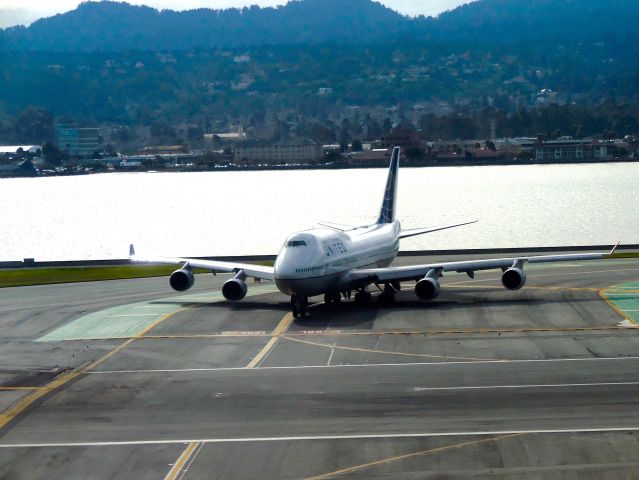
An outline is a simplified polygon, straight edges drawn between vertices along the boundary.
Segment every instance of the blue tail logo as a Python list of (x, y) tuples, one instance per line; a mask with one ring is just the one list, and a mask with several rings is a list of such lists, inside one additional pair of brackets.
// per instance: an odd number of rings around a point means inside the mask
[(399, 166), (400, 148), (398, 147), (394, 147), (392, 153), (385, 191), (379, 217), (376, 223), (379, 224), (388, 223), (392, 223), (395, 219), (396, 198), (397, 180)]

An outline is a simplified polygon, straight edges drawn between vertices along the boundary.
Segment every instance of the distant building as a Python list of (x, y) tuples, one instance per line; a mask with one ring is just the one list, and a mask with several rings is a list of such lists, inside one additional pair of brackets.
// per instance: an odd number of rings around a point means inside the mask
[(501, 151), (495, 151), (483, 149), (467, 149), (461, 153), (453, 152), (444, 152), (436, 154), (436, 160), (439, 162), (450, 162), (454, 161), (475, 162), (479, 163), (482, 162), (497, 162), (502, 161), (506, 158), (506, 153)]
[(431, 142), (434, 151), (439, 154), (462, 152), (462, 153), (467, 150), (474, 150), (486, 148), (485, 140), (474, 139), (468, 140), (455, 139), (457, 140)]
[(323, 149), (322, 145), (307, 141), (292, 143), (281, 142), (270, 144), (261, 144), (257, 143), (243, 144), (239, 144), (235, 146), (234, 159), (234, 163), (307, 163), (319, 161), (323, 160)]
[(204, 138), (205, 148), (208, 152), (214, 150), (224, 144), (235, 144), (246, 140), (247, 136), (242, 127), (241, 126), (237, 132), (215, 133), (204, 134)]
[(166, 146), (148, 146), (144, 148), (137, 153), (140, 155), (163, 155), (182, 154), (186, 153), (183, 145), (168, 145)]
[(534, 151), (534, 145), (538, 142), (537, 138), (529, 137), (516, 137), (512, 138), (496, 139), (494, 143), (497, 149), (504, 151), (512, 155), (517, 155), (523, 152), (529, 153)]
[(417, 147), (421, 145), (421, 138), (418, 133), (407, 129), (399, 128), (394, 128), (392, 132), (382, 136), (380, 143), (380, 147), (385, 148), (391, 148), (395, 146), (406, 147)]
[(536, 160), (542, 162), (586, 162), (603, 161), (612, 159), (612, 155), (608, 151), (608, 145), (596, 142), (590, 139), (579, 140), (565, 139), (561, 139), (535, 143), (534, 148)]
[(100, 150), (100, 143), (99, 130), (96, 128), (80, 128), (74, 125), (66, 124), (55, 124), (55, 138), (57, 147), (61, 150), (66, 152), (73, 157), (88, 157)]
[(384, 148), (382, 149), (374, 149), (351, 154), (348, 161), (349, 164), (356, 165), (364, 167), (369, 166), (389, 167), (391, 154), (391, 148)]
[(0, 155), (16, 154), (21, 148), (23, 152), (36, 154), (41, 151), (42, 147), (38, 145), (15, 145), (13, 146), (0, 146)]

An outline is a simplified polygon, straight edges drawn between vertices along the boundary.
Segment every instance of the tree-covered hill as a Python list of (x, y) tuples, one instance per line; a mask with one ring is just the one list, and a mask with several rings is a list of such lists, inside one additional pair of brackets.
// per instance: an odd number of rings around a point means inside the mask
[(15, 27), (1, 31), (0, 42), (5, 50), (56, 51), (72, 51), (76, 52), (141, 50), (170, 51), (198, 48), (222, 48), (290, 44), (362, 44), (383, 42), (404, 38), (451, 41), (477, 41), (483, 43), (510, 43), (522, 41), (530, 42), (553, 39), (559, 41), (573, 40), (586, 41), (636, 38), (639, 31), (639, 2), (635, 0), (477, 0), (434, 18), (408, 18), (372, 0), (293, 0), (284, 6), (263, 8), (255, 7), (222, 10), (202, 9), (178, 12), (131, 5), (123, 2), (108, 1), (83, 3), (74, 11), (39, 20), (28, 27)]
[(639, 33), (639, 2), (635, 0), (478, 0), (441, 15), (436, 19), (421, 19), (418, 30), (427, 38), (473, 40), (483, 42), (511, 43), (524, 41), (529, 42), (549, 40), (564, 42), (571, 40), (587, 41), (636, 38)]
[[(82, 123), (149, 126), (155, 123), (208, 125), (233, 119), (244, 125), (277, 124), (276, 118), (302, 125), (310, 119), (342, 118), (353, 113), (413, 120), (424, 115), (473, 115), (490, 110), (513, 116), (521, 109), (545, 108), (553, 104), (596, 111), (603, 105), (639, 105), (639, 0), (479, 0), (434, 18), (408, 18), (370, 0), (299, 0), (280, 7), (172, 12), (108, 1), (83, 3), (73, 12), (41, 20), (29, 26), (0, 31), (0, 142), (24, 138), (21, 130), (3, 128), (31, 106), (41, 108), (58, 118), (71, 118)], [(577, 115), (575, 122), (584, 124), (585, 131), (596, 132), (608, 127), (635, 132), (611, 120), (588, 128), (589, 122)], [(522, 120), (515, 132), (533, 134), (544, 126), (542, 121)], [(550, 122), (553, 129), (564, 128), (562, 122)], [(2, 137), (2, 131), (13, 131), (13, 137)]]
[(131, 5), (123, 2), (106, 1), (81, 3), (74, 11), (37, 21), (27, 28), (17, 27), (5, 30), (4, 35), (6, 48), (36, 51), (74, 51), (78, 52), (144, 50), (161, 51), (197, 48), (235, 47), (239, 46), (300, 43), (364, 43), (400, 34), (408, 28), (410, 21), (396, 12), (370, 0), (304, 0), (291, 2), (284, 6), (273, 8), (261, 8), (254, 6), (248, 8), (219, 10), (201, 9), (178, 12)]

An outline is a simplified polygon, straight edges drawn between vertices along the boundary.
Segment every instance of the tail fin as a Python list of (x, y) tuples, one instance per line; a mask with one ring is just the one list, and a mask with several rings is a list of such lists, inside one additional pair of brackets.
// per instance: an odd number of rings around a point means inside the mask
[(397, 180), (399, 167), (400, 149), (399, 147), (394, 147), (392, 152), (390, 164), (384, 196), (377, 224), (392, 223), (395, 219)]

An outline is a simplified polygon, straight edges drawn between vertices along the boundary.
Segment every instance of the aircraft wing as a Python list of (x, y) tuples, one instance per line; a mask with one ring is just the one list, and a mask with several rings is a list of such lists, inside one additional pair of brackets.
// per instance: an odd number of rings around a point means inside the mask
[(609, 252), (603, 252), (576, 254), (518, 257), (472, 260), (467, 261), (434, 263), (421, 265), (364, 269), (356, 269), (350, 272), (349, 280), (353, 283), (381, 283), (395, 281), (419, 280), (431, 272), (442, 274), (446, 272), (453, 272), (466, 273), (472, 277), (475, 271), (497, 269), (506, 269), (516, 266), (520, 267), (527, 263), (546, 263), (568, 261), (591, 260), (602, 259), (613, 254), (619, 243)]
[(274, 278), (274, 267), (251, 264), (210, 260), (184, 258), (174, 257), (140, 257), (135, 254), (134, 245), (130, 245), (130, 259), (134, 262), (176, 265), (183, 264), (191, 268), (195, 268), (208, 269), (215, 273), (236, 273), (241, 270), (245, 272), (246, 276), (272, 281)]

